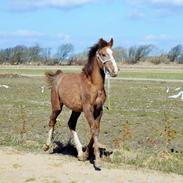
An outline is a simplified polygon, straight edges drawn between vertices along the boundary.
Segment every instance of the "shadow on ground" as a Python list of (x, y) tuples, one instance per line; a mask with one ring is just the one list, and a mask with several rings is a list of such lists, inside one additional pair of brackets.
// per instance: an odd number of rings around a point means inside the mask
[(56, 153), (66, 155), (77, 157), (77, 151), (73, 144), (70, 143), (64, 144), (59, 141), (55, 141), (53, 142), (54, 144), (53, 152), (50, 154), (54, 154)]
[[(53, 144), (53, 149), (51, 153), (51, 154), (55, 154), (55, 153), (59, 154), (60, 152), (60, 154), (72, 156), (77, 157), (77, 151), (73, 144), (72, 145), (69, 141), (67, 144), (64, 144), (59, 141), (54, 141)], [(93, 151), (94, 151), (93, 148), (92, 148), (89, 153), (89, 156), (87, 160), (89, 160), (91, 164), (93, 164), (95, 170), (100, 171), (101, 169), (101, 167), (97, 165), (96, 165), (95, 161), (95, 157)], [(112, 150), (111, 152), (106, 150), (107, 149), (100, 148), (100, 156), (101, 158), (106, 156), (110, 156), (112, 154)], [(86, 147), (85, 148), (84, 146), (83, 151), (86, 151)]]
[[(54, 145), (53, 152), (50, 154), (54, 154), (56, 153), (66, 155), (77, 157), (77, 151), (74, 145), (69, 142), (66, 144), (61, 143), (63, 142), (57, 141), (52, 142), (54, 143)], [(107, 149), (102, 148), (100, 148), (100, 156), (102, 157), (109, 156), (114, 152), (110, 151), (105, 150)], [(88, 159), (93, 158), (94, 154), (93, 155), (93, 151), (91, 151), (89, 156), (90, 158)], [(83, 150), (84, 152), (86, 149), (86, 147), (84, 147)]]

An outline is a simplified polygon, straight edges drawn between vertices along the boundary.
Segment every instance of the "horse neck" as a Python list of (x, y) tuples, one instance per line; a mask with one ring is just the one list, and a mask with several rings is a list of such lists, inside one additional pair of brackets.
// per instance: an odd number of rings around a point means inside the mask
[(91, 75), (91, 79), (93, 84), (100, 90), (104, 89), (105, 76), (103, 72), (103, 70), (102, 72), (97, 62), (96, 57), (92, 58), (94, 59), (93, 62), (93, 69)]

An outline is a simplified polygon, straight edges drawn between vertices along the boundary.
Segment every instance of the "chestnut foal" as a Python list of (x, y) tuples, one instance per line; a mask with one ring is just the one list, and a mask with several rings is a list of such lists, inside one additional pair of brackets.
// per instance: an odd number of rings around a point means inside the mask
[[(102, 116), (103, 106), (106, 99), (106, 95), (104, 87), (105, 75), (107, 72), (113, 77), (117, 76), (118, 70), (115, 60), (113, 56), (113, 52), (111, 48), (113, 44), (113, 39), (107, 42), (101, 38), (94, 46), (90, 48), (88, 55), (88, 61), (80, 74), (68, 73), (64, 73), (59, 70), (55, 73), (46, 73), (46, 77), (51, 88), (51, 95), (52, 113), (50, 117), (49, 126), (50, 128), (47, 141), (44, 147), (45, 152), (50, 148), (53, 137), (54, 126), (55, 126), (57, 117), (61, 112), (63, 105), (64, 105), (73, 111), (68, 122), (69, 127), (78, 153), (78, 160), (84, 160), (88, 158), (89, 149), (93, 148), (94, 156), (95, 156), (94, 165), (96, 169), (100, 169), (100, 155), (99, 148), (101, 145), (98, 140), (100, 127), (100, 121)], [(85, 152), (83, 152), (81, 143), (78, 137), (76, 130), (76, 124), (81, 112), (83, 112), (89, 124), (91, 131), (91, 139), (87, 148)]]

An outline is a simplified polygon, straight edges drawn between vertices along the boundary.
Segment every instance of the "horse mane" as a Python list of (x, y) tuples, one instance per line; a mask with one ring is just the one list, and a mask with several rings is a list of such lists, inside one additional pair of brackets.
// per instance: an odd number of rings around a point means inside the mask
[(108, 44), (104, 39), (102, 43), (102, 44), (97, 43), (95, 44), (91, 47), (90, 48), (88, 54), (88, 60), (84, 67), (83, 67), (82, 71), (87, 77), (91, 75), (93, 68), (93, 63), (94, 59), (93, 58), (95, 57), (97, 50), (102, 48), (108, 45)]

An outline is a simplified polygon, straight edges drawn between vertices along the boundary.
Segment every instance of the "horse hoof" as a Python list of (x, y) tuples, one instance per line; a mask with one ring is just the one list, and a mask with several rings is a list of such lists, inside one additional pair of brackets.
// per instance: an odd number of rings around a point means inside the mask
[(84, 152), (81, 154), (77, 156), (79, 161), (86, 161), (88, 158), (88, 152), (84, 151), (86, 152)]
[(48, 151), (50, 147), (49, 145), (45, 144), (43, 146), (43, 150), (46, 151)]
[(94, 165), (93, 163), (95, 170), (100, 171), (101, 171), (101, 166), (99, 162), (95, 160), (94, 161)]

